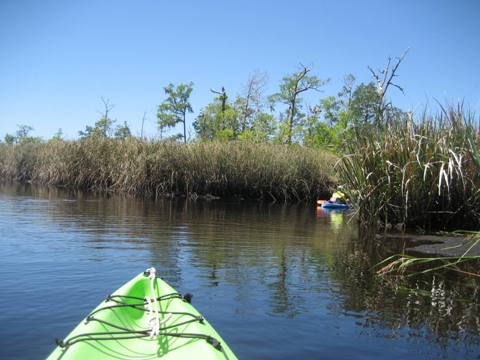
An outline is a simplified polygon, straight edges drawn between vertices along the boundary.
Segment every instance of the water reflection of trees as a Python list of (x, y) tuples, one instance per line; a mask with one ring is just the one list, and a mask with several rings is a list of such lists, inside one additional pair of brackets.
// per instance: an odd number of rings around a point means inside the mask
[[(389, 338), (407, 336), (415, 338), (423, 338), (444, 348), (453, 343), (465, 346), (467, 353), (471, 344), (476, 351), (480, 342), (480, 285), (478, 281), (452, 274), (409, 277), (383, 278), (377, 277), (371, 267), (385, 255), (380, 255), (385, 250), (379, 244), (367, 246), (356, 242), (336, 255), (332, 274), (342, 289), (342, 295), (336, 299), (337, 303), (331, 306), (332, 311), (354, 316), (357, 324), (365, 334)], [(367, 254), (366, 248), (371, 249)]]
[[(307, 298), (311, 296), (310, 291), (320, 291), (315, 286), (320, 278), (325, 276), (325, 270), (333, 259), (334, 249), (338, 247), (338, 236), (352, 236), (351, 228), (345, 228), (346, 235), (330, 231), (327, 225), (320, 223), (312, 216), (312, 212), (303, 206), (255, 205), (242, 203), (220, 204), (205, 203), (190, 210), (188, 224), (191, 234), (192, 242), (197, 245), (192, 248), (196, 267), (218, 268), (225, 269), (224, 281), (237, 285), (237, 297), (248, 301), (249, 296), (254, 300), (258, 295), (252, 289), (268, 293), (271, 314), (275, 315), (293, 317), (307, 311)], [(252, 287), (248, 289), (242, 289), (242, 284)]]
[(254, 289), (262, 292), (262, 296), (267, 296), (271, 314), (293, 317), (306, 311), (306, 299), (311, 291), (324, 291), (315, 286), (321, 280), (333, 259), (334, 249), (338, 247), (338, 239), (345, 235), (338, 228), (338, 219), (334, 231), (327, 231), (330, 219), (316, 220), (311, 210), (303, 206), (288, 206), (240, 202), (210, 202), (206, 201), (188, 202), (183, 199), (151, 201), (126, 197), (65, 191), (54, 188), (15, 185), (9, 192), (47, 199), (51, 201), (43, 216), (50, 221), (49, 226), (68, 226), (70, 230), (82, 235), (75, 245), (93, 249), (89, 256), (95, 257), (97, 261), (111, 261), (143, 259), (137, 252), (147, 250), (153, 264), (159, 267), (164, 277), (176, 286), (181, 282), (182, 274), (189, 271), (197, 271), (208, 287), (223, 283), (232, 284), (236, 298), (243, 301), (255, 301), (258, 295)]
[(384, 256), (386, 250), (373, 242), (359, 243), (353, 226), (342, 226), (343, 217), (324, 214), (316, 218), (306, 206), (261, 205), (242, 202), (175, 201), (163, 200), (153, 201), (116, 196), (86, 194), (81, 192), (69, 193), (59, 189), (12, 185), (8, 189), (2, 188), (2, 194), (27, 195), (49, 200), (49, 206), (42, 209), (49, 226), (68, 227), (68, 232), (80, 234), (70, 246), (80, 246), (95, 250), (88, 253), (99, 261), (119, 262), (137, 260), (142, 267), (148, 258), (174, 286), (178, 286), (189, 272), (195, 272), (195, 280), (202, 282), (202, 286), (230, 285), (232, 299), (243, 305), (259, 306), (271, 316), (288, 317), (301, 316), (318, 307), (319, 301), (326, 298), (328, 311), (334, 314), (351, 316), (361, 331), (370, 336), (422, 338), (446, 347), (451, 341), (478, 346), (480, 329), (479, 284), (449, 277), (414, 278), (390, 283), (375, 276), (370, 267)]
[(128, 197), (89, 193), (52, 187), (43, 187), (15, 183), (1, 185), (2, 194), (13, 196), (31, 196), (39, 200), (49, 200), (48, 205), (39, 209), (48, 228), (57, 227), (66, 234), (64, 247), (68, 250), (76, 251), (81, 248), (99, 251), (88, 251), (88, 255), (92, 260), (102, 262), (109, 262), (114, 266), (121, 266), (122, 262), (142, 260), (138, 267), (151, 265), (145, 263), (145, 255), (139, 252), (147, 252), (152, 259), (150, 263), (155, 263), (161, 266), (164, 276), (174, 283), (179, 283), (181, 276), (181, 270), (178, 261), (178, 246), (176, 246), (179, 231), (173, 227), (171, 219), (175, 217), (176, 208), (167, 202), (161, 202), (155, 203)]

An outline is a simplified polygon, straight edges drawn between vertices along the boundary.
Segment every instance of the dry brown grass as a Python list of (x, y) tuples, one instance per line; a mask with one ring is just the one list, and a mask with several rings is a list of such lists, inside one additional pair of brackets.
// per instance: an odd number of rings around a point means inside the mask
[(265, 198), (271, 200), (313, 200), (320, 196), (327, 196), (332, 188), (334, 181), (330, 174), (336, 159), (329, 153), (302, 147), (264, 144), (206, 142), (186, 144), (167, 142), (150, 142), (133, 138), (125, 140), (105, 139), (89, 139), (74, 141), (59, 140), (36, 144), (0, 145), (0, 178), (83, 189), (122, 192), (144, 196), (159, 196), (167, 194), (186, 195), (211, 195), (223, 197)]

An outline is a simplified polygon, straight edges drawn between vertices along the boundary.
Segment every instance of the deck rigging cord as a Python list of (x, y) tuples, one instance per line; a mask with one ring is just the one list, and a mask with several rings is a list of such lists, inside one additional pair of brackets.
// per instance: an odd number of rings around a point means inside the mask
[[(174, 332), (168, 330), (177, 328), (180, 326), (195, 322), (204, 323), (204, 318), (189, 312), (159, 311), (159, 302), (174, 299), (180, 299), (190, 304), (192, 295), (187, 293), (183, 295), (177, 292), (156, 296), (155, 292), (156, 276), (156, 269), (152, 267), (146, 270), (143, 274), (150, 279), (150, 288), (151, 298), (147, 296), (143, 298), (129, 295), (108, 295), (104, 302), (113, 302), (114, 304), (105, 306), (97, 309), (92, 312), (86, 317), (85, 322), (95, 321), (115, 329), (116, 331), (93, 332), (80, 334), (71, 337), (65, 340), (57, 339), (55, 341), (58, 346), (62, 348), (67, 349), (74, 344), (87, 341), (98, 341), (123, 340), (141, 338), (148, 338), (152, 339), (164, 336), (204, 340), (215, 348), (223, 353), (226, 359), (229, 359), (227, 354), (218, 340), (211, 336), (203, 334)], [(133, 329), (115, 324), (94, 316), (103, 311), (117, 309), (127, 307), (145, 312), (147, 312), (148, 329)], [(166, 322), (170, 320), (174, 315), (188, 317), (188, 319), (165, 326)], [(138, 300), (138, 303), (124, 302), (121, 300)], [(160, 321), (160, 314), (167, 315)]]
[(145, 297), (145, 301), (147, 302), (149, 311), (148, 314), (148, 320), (150, 328), (150, 338), (153, 338), (159, 335), (160, 325), (164, 323), (170, 319), (172, 315), (168, 314), (162, 321), (160, 321), (159, 314), (157, 297), (155, 296), (156, 270), (153, 266), (145, 271), (149, 273), (148, 277), (149, 277), (150, 281), (150, 290), (153, 301), (148, 297), (149, 296)]

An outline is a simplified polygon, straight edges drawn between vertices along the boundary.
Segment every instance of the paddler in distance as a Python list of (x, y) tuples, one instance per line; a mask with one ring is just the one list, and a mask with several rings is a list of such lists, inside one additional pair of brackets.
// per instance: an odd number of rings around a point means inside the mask
[(336, 203), (345, 204), (346, 202), (346, 196), (342, 191), (338, 190), (333, 193), (331, 198), (329, 200), (330, 203)]

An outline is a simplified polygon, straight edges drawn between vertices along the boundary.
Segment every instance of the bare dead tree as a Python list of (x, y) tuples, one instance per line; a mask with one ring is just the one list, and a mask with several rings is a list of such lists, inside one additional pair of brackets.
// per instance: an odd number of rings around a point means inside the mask
[(103, 111), (98, 111), (98, 112), (102, 117), (104, 119), (109, 119), (109, 112), (116, 106), (113, 104), (111, 104), (110, 100), (103, 97), (101, 97), (101, 100), (104, 106), (104, 107)]
[(254, 115), (256, 111), (260, 111), (261, 106), (262, 102), (263, 91), (267, 82), (267, 76), (265, 72), (255, 71), (249, 78), (245, 86), (243, 93), (243, 103), (241, 107), (242, 120), (241, 121), (241, 131), (244, 131), (246, 126), (249, 122), (250, 118)]
[(225, 88), (222, 85), (221, 91), (217, 91), (213, 89), (210, 89), (211, 92), (216, 94), (220, 95), (219, 98), (221, 100), (222, 106), (222, 114), (225, 112), (226, 108), (226, 101), (228, 98)]
[(143, 141), (144, 137), (144, 125), (146, 117), (146, 113), (148, 112), (144, 111), (142, 119), (141, 128), (141, 138)]
[(346, 74), (348, 75), (345, 75), (343, 80), (344, 84), (341, 90), (338, 94), (339, 97), (346, 100), (347, 101), (343, 100), (342, 101), (344, 105), (347, 109), (350, 108), (353, 96), (355, 81), (356, 81), (355, 77), (351, 74)]
[(390, 57), (388, 58), (387, 63), (384, 69), (375, 71), (369, 66), (368, 67), (376, 83), (378, 97), (379, 95), (378, 112), (379, 116), (383, 116), (384, 112), (391, 103), (385, 101), (385, 99), (387, 92), (390, 87), (394, 87), (404, 93), (404, 88), (393, 81), (398, 76), (397, 72), (400, 65), (403, 61), (409, 51), (408, 47), (401, 56), (394, 59)]
[(104, 107), (103, 111), (97, 111), (102, 117), (96, 122), (94, 131), (98, 133), (105, 138), (109, 137), (112, 130), (112, 126), (116, 120), (110, 119), (109, 115), (111, 111), (115, 106), (115, 105), (111, 103), (109, 99), (105, 99), (104, 97), (100, 97)]

